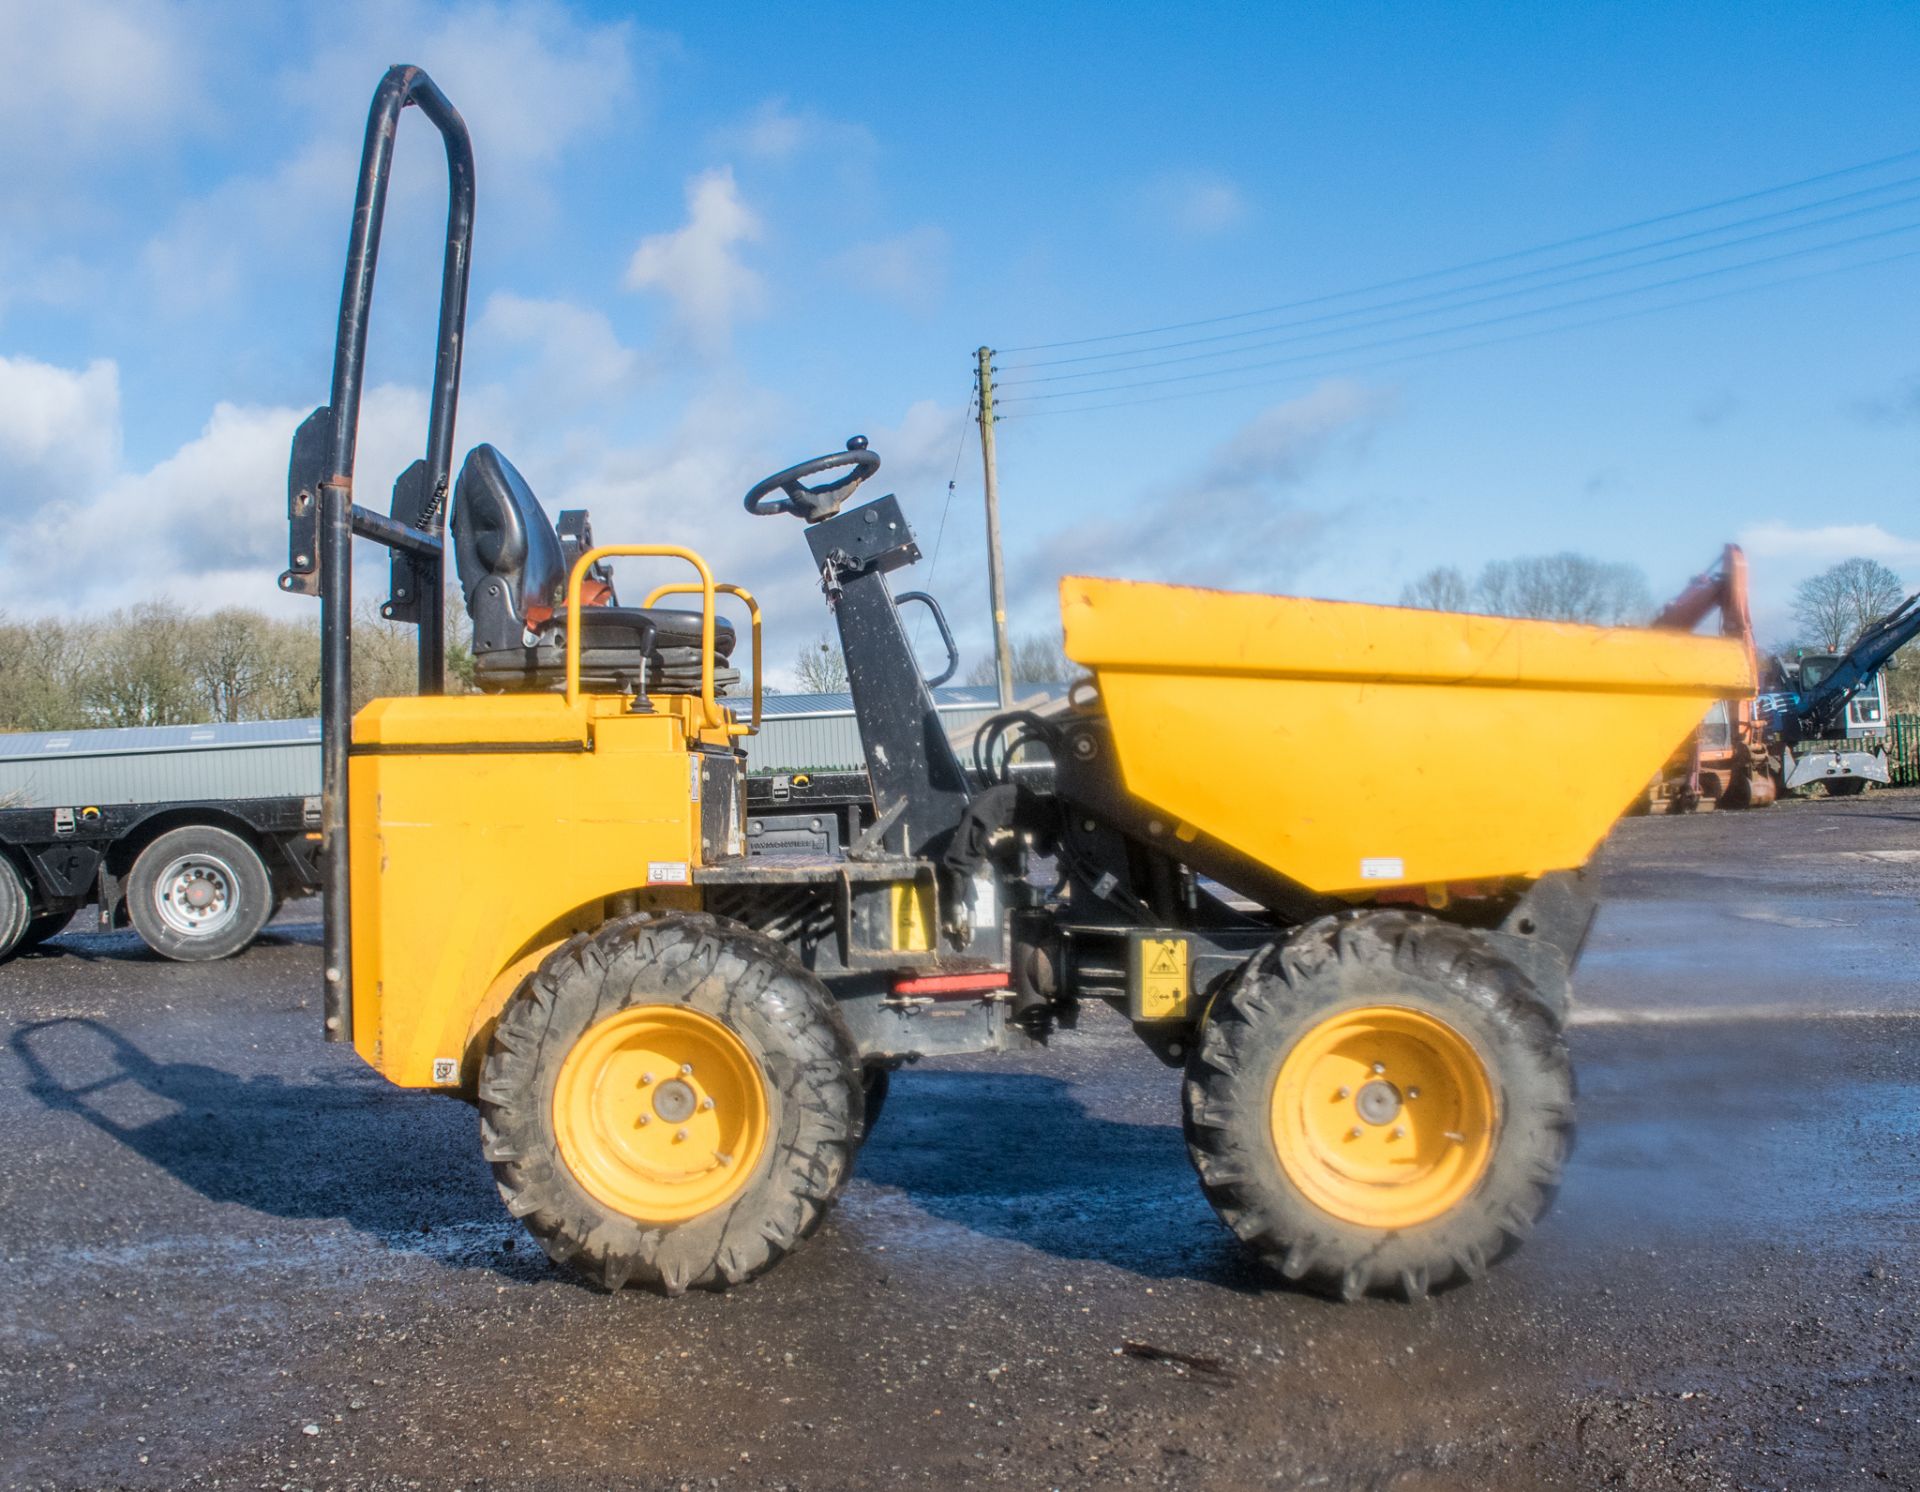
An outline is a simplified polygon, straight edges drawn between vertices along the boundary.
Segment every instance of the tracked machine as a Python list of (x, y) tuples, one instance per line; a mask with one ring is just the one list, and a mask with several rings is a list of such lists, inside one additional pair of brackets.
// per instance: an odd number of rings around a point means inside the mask
[[(776, 853), (749, 853), (742, 739), (759, 719), (759, 609), (690, 548), (596, 541), (581, 513), (551, 521), (511, 463), (484, 444), (451, 469), (473, 206), (472, 158), (461, 118), (422, 72), (395, 68), (373, 99), (353, 224), (330, 400), (296, 436), (289, 480), (290, 590), (320, 597), (324, 641), (325, 1031), (397, 1084), (469, 1099), (504, 1202), (554, 1258), (604, 1286), (727, 1287), (757, 1276), (812, 1233), (849, 1177), (890, 1070), (922, 1058), (1042, 1047), (1095, 1001), (1117, 1010), (1171, 1069), (1199, 1181), (1225, 1224), (1280, 1275), (1346, 1297), (1424, 1291), (1478, 1275), (1529, 1232), (1555, 1192), (1573, 1127), (1572, 1079), (1561, 1029), (1590, 905), (1574, 872), (1711, 698), (1752, 695), (1748, 656), (1727, 640), (1452, 615), (1070, 576), (1060, 584), (1068, 656), (1086, 671), (1061, 712), (996, 716), (966, 754), (950, 745), (903, 626), (895, 581), (920, 557), (904, 505), (892, 495), (852, 504), (881, 462), (863, 440), (773, 475), (746, 494), (747, 511), (793, 524), (842, 640), (867, 762), (859, 810)], [(389, 514), (354, 501), (354, 446), (367, 318), (394, 132), (412, 104), (443, 134), (453, 186), (426, 454), (399, 478)], [(348, 711), (352, 544), (357, 535), (392, 551), (389, 617), (419, 626), (420, 693)], [(441, 586), (449, 547), (474, 626), (480, 694), (445, 694)], [(680, 567), (631, 607), (618, 598), (612, 561)], [(735, 671), (742, 638), (722, 602), (751, 636), (751, 683)], [(806, 809), (755, 796), (755, 819)]]

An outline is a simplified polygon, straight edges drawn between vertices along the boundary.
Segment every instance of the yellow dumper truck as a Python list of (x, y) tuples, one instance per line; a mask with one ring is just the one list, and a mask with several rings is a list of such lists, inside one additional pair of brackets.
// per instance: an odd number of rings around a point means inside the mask
[[(321, 599), (324, 667), (325, 1031), (396, 1083), (469, 1098), (504, 1201), (553, 1257), (606, 1287), (725, 1288), (763, 1272), (813, 1232), (845, 1183), (893, 1068), (922, 1057), (1042, 1046), (1091, 1000), (1111, 1004), (1175, 1071), (1191, 1157), (1220, 1219), (1280, 1275), (1341, 1296), (1423, 1292), (1478, 1275), (1528, 1233), (1557, 1188), (1573, 1127), (1572, 1079), (1562, 1033), (1570, 971), (1592, 912), (1576, 870), (1712, 699), (1752, 693), (1747, 656), (1731, 641), (1068, 577), (1060, 585), (1067, 655), (1087, 672), (1059, 711), (995, 716), (965, 754), (944, 733), (888, 580), (920, 555), (895, 497), (847, 505), (881, 462), (864, 440), (768, 477), (745, 496), (750, 513), (797, 518), (843, 646), (868, 769), (858, 811), (785, 837), (751, 833), (742, 740), (759, 720), (759, 610), (690, 548), (594, 541), (584, 513), (549, 519), (522, 476), (490, 445), (451, 463), (473, 213), (473, 160), (462, 119), (422, 71), (400, 66), (381, 81), (368, 124), (328, 401), (296, 435), (290, 472), (288, 589)], [(352, 475), (365, 337), (394, 133), (411, 104), (444, 136), (452, 190), (426, 453), (398, 479), (389, 514), (356, 503)], [(420, 694), (349, 709), (354, 537), (391, 551), (389, 617), (419, 626)], [(478, 694), (444, 694), (443, 581), (448, 548), (473, 625)], [(631, 607), (619, 602), (612, 560), (678, 568)], [(752, 829), (779, 818), (785, 783), (753, 798)], [(754, 664), (742, 694), (741, 631)]]

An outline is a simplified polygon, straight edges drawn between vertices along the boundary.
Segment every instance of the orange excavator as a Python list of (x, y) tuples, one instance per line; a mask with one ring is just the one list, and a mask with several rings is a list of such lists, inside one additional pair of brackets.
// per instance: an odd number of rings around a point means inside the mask
[[(1688, 812), (1706, 803), (1721, 808), (1764, 807), (1774, 802), (1777, 790), (1768, 744), (1769, 721), (1754, 697), (1717, 701), (1689, 740), (1671, 757), (1651, 787), (1651, 807), (1669, 812)], [(1692, 632), (1717, 611), (1721, 635), (1742, 642), (1751, 669), (1757, 662), (1748, 591), (1748, 566), (1741, 548), (1729, 543), (1715, 566), (1692, 579), (1684, 590), (1653, 619), (1653, 627)]]

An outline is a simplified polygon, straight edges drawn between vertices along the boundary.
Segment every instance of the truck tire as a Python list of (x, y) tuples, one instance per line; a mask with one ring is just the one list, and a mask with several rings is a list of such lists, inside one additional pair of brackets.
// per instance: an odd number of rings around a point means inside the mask
[(251, 945), (271, 912), (271, 882), (258, 854), (247, 842), (228, 830), (193, 824), (166, 832), (150, 843), (136, 858), (127, 884), (126, 905), (132, 925), (151, 950), (175, 961), (205, 961), (227, 957)]
[(30, 897), (26, 883), (10, 860), (0, 854), (0, 959), (6, 959), (21, 947), (32, 922)]
[(609, 1290), (638, 1283), (675, 1296), (690, 1288), (725, 1289), (766, 1271), (814, 1231), (845, 1184), (863, 1131), (862, 1082), (857, 1049), (831, 994), (778, 944), (739, 925), (705, 915), (669, 913), (625, 917), (557, 948), (511, 997), (495, 1029), (477, 1084), (483, 1149), (508, 1210), (521, 1218), (549, 1256)]
[(1399, 911), (1322, 918), (1247, 961), (1212, 1002), (1189, 1060), (1184, 1087), (1185, 1132), (1204, 1190), (1221, 1219), (1255, 1254), (1289, 1280), (1349, 1300), (1391, 1289), (1410, 1299), (1478, 1275), (1523, 1240), (1553, 1198), (1573, 1134), (1573, 1080), (1564, 1040), (1527, 978), (1472, 931)]
[(15, 953), (24, 952), (37, 947), (63, 930), (73, 918), (73, 908), (32, 916), (14, 949)]

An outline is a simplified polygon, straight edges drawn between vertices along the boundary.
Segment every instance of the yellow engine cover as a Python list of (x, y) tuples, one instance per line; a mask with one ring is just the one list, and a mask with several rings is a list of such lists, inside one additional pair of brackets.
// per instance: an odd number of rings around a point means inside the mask
[(1319, 892), (1353, 894), (1402, 885), (1543, 874), (1580, 865), (1714, 699), (1751, 695), (1756, 682), (1739, 641), (1644, 629), (1593, 627), (1068, 576), (1060, 586), (1067, 654), (1094, 672), (1127, 788), (1187, 838), (1197, 829)]
[(382, 699), (356, 717), (350, 767), (354, 1043), (362, 1058), (402, 1086), (448, 1086), (456, 1082), (475, 1015), (501, 973), (530, 950), (600, 921), (602, 898), (629, 890), (687, 888), (693, 867), (736, 848), (725, 843), (702, 848), (702, 800), (713, 762), (732, 760), (725, 737), (698, 726), (698, 701), (657, 696), (655, 713), (630, 713), (621, 699), (584, 697), (571, 709), (559, 694)]

